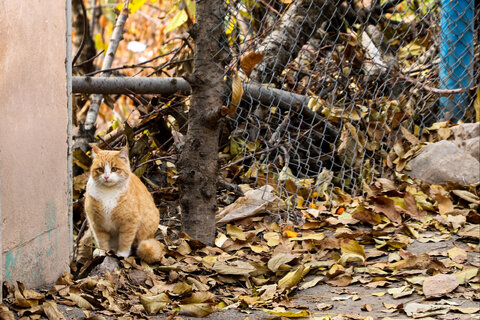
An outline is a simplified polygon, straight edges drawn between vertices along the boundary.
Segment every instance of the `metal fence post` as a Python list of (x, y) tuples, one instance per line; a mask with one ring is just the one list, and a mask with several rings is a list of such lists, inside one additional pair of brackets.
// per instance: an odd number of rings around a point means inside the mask
[[(473, 39), (474, 31), (474, 0), (441, 0), (441, 17), (440, 22), (441, 26), (440, 45), (440, 88), (445, 89), (470, 88), (473, 84), (473, 63), (474, 43)], [(440, 114), (441, 118), (457, 121), (462, 119), (469, 104), (468, 91), (446, 97), (441, 97), (440, 102)]]

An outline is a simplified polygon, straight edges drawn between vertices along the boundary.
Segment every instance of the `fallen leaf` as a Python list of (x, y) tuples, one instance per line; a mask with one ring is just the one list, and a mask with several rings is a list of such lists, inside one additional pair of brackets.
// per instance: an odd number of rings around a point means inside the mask
[(354, 240), (350, 240), (348, 243), (342, 242), (340, 245), (341, 250), (342, 254), (338, 262), (339, 263), (345, 266), (347, 262), (352, 262), (359, 261), (364, 263), (366, 259), (364, 248), (358, 242)]
[(305, 269), (304, 266), (300, 265), (300, 266), (286, 274), (283, 278), (278, 281), (278, 288), (281, 290), (289, 289), (298, 284), (303, 277), (303, 273)]
[(400, 286), (402, 287), (395, 288), (391, 288), (387, 290), (388, 293), (392, 295), (392, 297), (396, 299), (404, 297), (410, 295), (414, 292), (414, 289), (412, 287), (408, 286)]
[(461, 285), (468, 283), (470, 280), (477, 276), (479, 269), (479, 268), (474, 267), (472, 268), (466, 268), (461, 271), (455, 273), (455, 277), (456, 276), (459, 283)]
[(451, 260), (457, 263), (462, 263), (466, 261), (467, 259), (467, 253), (463, 249), (456, 247), (455, 247), (448, 250), (447, 253)]
[(268, 232), (263, 235), (263, 236), (266, 241), (267, 241), (267, 245), (271, 247), (274, 247), (280, 244), (280, 234), (276, 232)]
[(273, 310), (263, 309), (263, 311), (274, 315), (289, 318), (294, 318), (309, 317), (310, 315), (307, 310), (297, 311), (277, 311)]
[(269, 269), (273, 272), (275, 272), (279, 269), (282, 264), (286, 264), (295, 259), (297, 256), (292, 254), (284, 253), (277, 253), (269, 260), (267, 265)]
[(73, 293), (70, 293), (68, 297), (66, 298), (76, 303), (76, 305), (83, 309), (89, 310), (93, 310), (94, 309), (92, 305), (85, 299), (81, 296), (77, 294)]
[(56, 303), (53, 301), (47, 301), (42, 304), (43, 310), (45, 314), (48, 318), (50, 320), (62, 320), (66, 319), (64, 315), (59, 310)]
[(14, 320), (15, 318), (14, 313), (8, 309), (9, 308), (2, 303), (0, 303), (0, 319), (3, 320)]
[(378, 196), (380, 197), (372, 197), (371, 200), (373, 200), (375, 204), (375, 211), (381, 213), (382, 213), (393, 222), (400, 224), (402, 221), (401, 215), (400, 214), (396, 208), (393, 200), (383, 196)]
[(426, 278), (423, 284), (423, 289), (424, 295), (428, 298), (433, 297), (437, 297), (451, 292), (459, 286), (459, 282), (454, 274), (438, 274), (431, 277)]
[(189, 304), (179, 305), (179, 306), (181, 313), (191, 316), (198, 317), (204, 317), (212, 313), (216, 310), (214, 306), (212, 304), (206, 303), (195, 303), (193, 304)]
[(250, 264), (250, 263), (238, 260), (237, 260), (230, 265), (223, 262), (218, 261), (214, 263), (213, 270), (220, 274), (227, 275), (245, 275), (245, 276), (252, 272), (253, 272), (257, 269)]
[(238, 240), (245, 241), (246, 239), (245, 233), (243, 231), (240, 227), (228, 224), (227, 225), (226, 227), (227, 233), (232, 239), (233, 240)]

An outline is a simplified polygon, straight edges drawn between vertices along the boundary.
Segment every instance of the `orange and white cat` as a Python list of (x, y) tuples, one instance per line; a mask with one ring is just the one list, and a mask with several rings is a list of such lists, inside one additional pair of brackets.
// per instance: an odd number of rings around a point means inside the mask
[(155, 240), (154, 236), (159, 224), (159, 212), (150, 193), (138, 177), (131, 172), (128, 157), (128, 151), (126, 147), (119, 151), (106, 151), (94, 146), (92, 152), (94, 158), (90, 170), (90, 176), (86, 187), (85, 210), (89, 224), (93, 232), (94, 237), (101, 251), (112, 250), (119, 256), (126, 257), (131, 256), (132, 248), (136, 248), (136, 255), (148, 263), (159, 262), (163, 254), (162, 246), (159, 241)]

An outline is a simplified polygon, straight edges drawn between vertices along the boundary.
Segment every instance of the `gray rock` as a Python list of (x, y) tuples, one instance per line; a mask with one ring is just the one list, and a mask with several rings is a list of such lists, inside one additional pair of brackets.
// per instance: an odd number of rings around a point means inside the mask
[(89, 276), (97, 276), (101, 277), (105, 276), (107, 269), (111, 274), (116, 268), (120, 270), (120, 267), (119, 262), (117, 258), (112, 256), (105, 256), (103, 262), (98, 265), (90, 272)]
[(452, 142), (444, 140), (426, 146), (417, 157), (411, 160), (407, 165), (412, 169), (407, 174), (412, 177), (420, 179), (425, 182), (433, 184), (444, 184), (448, 181), (450, 181), (465, 185), (474, 184), (480, 182), (480, 162), (469, 154), (464, 151)]
[(478, 123), (467, 123), (458, 125), (450, 128), (451, 132), (453, 133), (455, 141), (456, 140), (466, 140), (480, 136), (480, 122), (476, 122)]
[(453, 141), (458, 147), (471, 155), (480, 162), (480, 123), (466, 123), (451, 128), (453, 135)]

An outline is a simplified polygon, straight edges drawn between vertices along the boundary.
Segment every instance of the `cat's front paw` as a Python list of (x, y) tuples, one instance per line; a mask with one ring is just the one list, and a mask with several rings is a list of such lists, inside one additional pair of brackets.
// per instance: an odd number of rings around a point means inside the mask
[(121, 257), (126, 258), (130, 256), (130, 251), (120, 251), (122, 252), (117, 252), (117, 256)]

